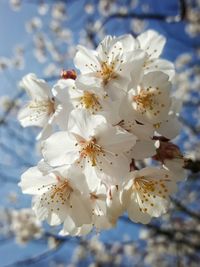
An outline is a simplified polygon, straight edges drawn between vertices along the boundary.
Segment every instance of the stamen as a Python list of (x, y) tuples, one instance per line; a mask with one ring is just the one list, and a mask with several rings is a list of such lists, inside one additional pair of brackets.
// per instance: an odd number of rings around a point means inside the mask
[(96, 166), (96, 157), (100, 154), (98, 153), (103, 153), (103, 151), (100, 145), (98, 145), (95, 138), (91, 138), (91, 140), (87, 141), (86, 140), (84, 141), (79, 142), (79, 144), (81, 148), (80, 152), (79, 150), (80, 156), (81, 158), (85, 158), (88, 157), (92, 165), (92, 166)]
[(101, 109), (102, 109), (102, 107), (100, 103), (99, 104), (98, 96), (93, 93), (89, 92), (90, 91), (85, 91), (83, 96), (81, 97), (81, 101), (82, 107), (83, 105), (86, 109), (90, 109), (96, 111), (97, 111)]
[(68, 181), (66, 180), (61, 182), (57, 185), (54, 185), (51, 191), (51, 199), (54, 200), (56, 196), (63, 202), (64, 200), (64, 202), (69, 199), (71, 194), (73, 191), (72, 187), (70, 186)]
[(148, 111), (152, 111), (154, 116), (156, 116), (160, 113), (160, 109), (164, 108), (165, 106), (165, 104), (159, 102), (161, 101), (156, 98), (160, 95), (161, 95), (161, 92), (158, 87), (154, 88), (152, 88), (151, 86), (145, 89), (141, 89), (140, 93), (137, 95), (133, 96), (133, 105), (135, 102), (137, 106), (137, 110), (141, 112), (143, 114), (147, 112)]
[(115, 72), (115, 63), (113, 60), (109, 65), (107, 62), (103, 62), (101, 65), (101, 71), (97, 73), (97, 76), (100, 76), (103, 80), (104, 85), (105, 85), (112, 79), (113, 79), (117, 78), (117, 74)]

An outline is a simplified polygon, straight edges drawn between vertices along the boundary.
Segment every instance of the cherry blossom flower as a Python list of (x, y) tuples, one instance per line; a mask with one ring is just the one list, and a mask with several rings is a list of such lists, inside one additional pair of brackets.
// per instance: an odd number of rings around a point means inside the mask
[(136, 171), (130, 173), (127, 180), (124, 184), (124, 186), (121, 192), (121, 202), (126, 205), (129, 218), (135, 222), (148, 223), (151, 219), (151, 217), (157, 217), (166, 212), (169, 204), (169, 195), (174, 193), (176, 190), (176, 184), (173, 178), (172, 173), (166, 170), (150, 167), (146, 167), (146, 168)]
[(33, 208), (39, 220), (47, 219), (48, 223), (52, 225), (57, 225), (65, 221), (66, 217), (70, 217), (72, 221), (77, 225), (75, 226), (80, 226), (85, 223), (91, 223), (91, 212), (88, 200), (87, 199), (83, 192), (87, 192), (87, 185), (83, 176), (83, 174), (78, 173), (77, 170), (71, 169), (60, 169), (45, 175), (36, 167), (32, 167), (25, 172), (22, 176), (21, 182), (19, 183), (24, 193), (29, 194), (35, 195), (35, 198), (33, 202)]
[(58, 124), (62, 129), (64, 123), (65, 126), (67, 123), (67, 111), (68, 107), (67, 105), (63, 106), (60, 100), (61, 98), (66, 100), (67, 96), (67, 90), (59, 94), (55, 89), (51, 90), (47, 83), (43, 80), (39, 79), (33, 74), (28, 74), (22, 79), (21, 85), (26, 91), (31, 99), (31, 100), (26, 106), (22, 108), (18, 115), (18, 119), (23, 127), (32, 126), (37, 126), (43, 128), (41, 133), (37, 138), (43, 138), (47, 137), (52, 131), (51, 125)]
[(28, 75), (24, 77), (21, 83), (21, 85), (32, 99), (19, 113), (18, 119), (23, 127), (31, 126), (35, 126), (44, 127), (48, 122), (52, 120), (55, 112), (55, 100), (52, 95), (51, 90), (45, 81), (37, 78), (36, 75), (32, 74), (28, 74)]
[[(77, 47), (78, 51), (75, 56), (74, 62), (76, 67), (81, 71), (81, 75), (76, 79), (80, 82), (84, 84), (95, 84), (104, 89), (106, 93), (114, 99), (119, 98), (119, 95), (126, 91), (126, 88), (130, 80), (130, 72), (134, 77), (134, 74), (139, 72), (142, 66), (144, 54), (140, 51), (137, 51), (130, 56), (127, 49), (126, 39), (128, 43), (130, 38), (129, 34), (119, 38), (108, 36), (101, 42), (96, 51), (88, 49), (82, 46)], [(129, 67), (132, 65), (134, 68)]]
[(135, 136), (125, 131), (119, 127), (114, 127), (108, 124), (103, 116), (99, 115), (90, 115), (87, 111), (81, 110), (75, 110), (71, 112), (69, 120), (69, 131), (57, 132), (46, 140), (43, 144), (42, 152), (45, 160), (52, 166), (59, 166), (76, 163), (86, 172), (91, 170), (91, 168), (101, 177), (104, 173), (119, 182), (125, 174), (126, 175), (129, 169), (129, 159), (122, 153), (128, 150), (135, 144)]
[[(118, 108), (120, 103), (119, 101), (112, 101), (104, 91), (97, 87), (93, 86), (89, 87), (85, 85), (78, 83), (72, 79), (62, 79), (54, 86), (53, 91), (55, 96), (62, 104), (63, 109), (65, 109), (65, 113), (67, 118), (65, 122), (65, 128), (63, 127), (61, 129), (66, 129), (68, 118), (69, 113), (74, 109), (82, 109), (87, 110), (91, 114), (101, 114), (106, 117), (106, 119), (112, 123), (114, 123), (119, 120), (118, 112)], [(63, 121), (62, 117), (60, 116), (62, 121)]]
[(169, 109), (171, 104), (170, 94), (171, 84), (168, 79), (167, 75), (161, 72), (151, 72), (143, 76), (142, 81), (138, 84), (137, 88), (133, 88), (129, 90), (128, 95), (128, 100), (131, 104), (133, 109), (133, 115), (138, 122), (143, 123), (147, 123), (154, 124), (159, 123), (166, 120), (168, 116)]

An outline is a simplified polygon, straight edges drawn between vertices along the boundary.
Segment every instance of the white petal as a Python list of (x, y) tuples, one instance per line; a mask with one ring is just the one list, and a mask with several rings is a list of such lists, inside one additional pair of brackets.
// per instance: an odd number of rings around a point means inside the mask
[(33, 209), (35, 212), (39, 220), (47, 220), (47, 222), (51, 225), (58, 225), (62, 223), (65, 220), (66, 216), (69, 212), (70, 208), (68, 204), (66, 202), (64, 206), (60, 201), (57, 201), (58, 197), (56, 194), (54, 199), (51, 198), (52, 194), (50, 190), (40, 196), (38, 196), (37, 200), (33, 205)]
[(77, 236), (87, 235), (92, 229), (93, 228), (91, 224), (83, 225), (80, 227), (76, 227), (75, 223), (74, 222), (70, 216), (68, 216), (64, 222), (64, 224), (63, 231), (62, 229), (59, 233), (60, 235), (64, 235)]
[(165, 167), (169, 170), (174, 173), (174, 180), (177, 181), (184, 181), (186, 179), (187, 173), (185, 169), (183, 168), (185, 163), (184, 160), (185, 159), (175, 159), (171, 160), (165, 160), (164, 163)]
[(43, 140), (47, 139), (53, 132), (53, 128), (52, 124), (46, 124), (43, 128), (41, 132), (37, 135), (36, 140), (42, 141)]
[[(92, 72), (97, 68), (100, 68), (99, 63), (99, 62), (97, 59), (97, 52), (92, 50), (90, 50), (84, 47), (79, 45), (80, 46), (77, 46), (78, 51), (77, 52), (74, 59), (74, 65), (84, 74)], [(96, 66), (98, 67), (95, 67)]]
[(53, 174), (47, 175), (43, 175), (41, 171), (36, 167), (32, 167), (22, 174), (21, 179), (21, 183), (20, 181), (19, 185), (22, 189), (23, 193), (28, 194), (32, 194), (39, 195), (43, 193), (45, 191), (47, 191), (47, 186), (52, 184), (56, 182), (55, 174), (54, 176)]
[(71, 79), (67, 79), (67, 80), (62, 79), (58, 81), (54, 86), (52, 90), (54, 96), (61, 102), (66, 102), (67, 100), (67, 103), (69, 98), (69, 94), (68, 90), (74, 88), (75, 90), (75, 81)]
[(84, 224), (90, 224), (92, 219), (92, 209), (89, 203), (90, 203), (88, 200), (80, 196), (73, 194), (72, 194), (70, 198), (70, 200), (72, 204), (71, 215), (76, 225), (76, 226), (80, 226)]
[(39, 113), (37, 109), (34, 109), (30, 107), (30, 104), (28, 104), (20, 110), (18, 114), (18, 119), (23, 127), (31, 126), (35, 126), (42, 127), (48, 122), (49, 118), (48, 112), (49, 111), (45, 110)]
[(172, 81), (174, 79), (175, 73), (175, 69), (174, 64), (167, 60), (159, 59), (153, 59), (155, 60), (146, 61), (145, 63), (144, 72), (146, 73), (154, 71), (161, 71), (169, 76), (169, 80)]
[(117, 42), (123, 43), (122, 44), (123, 48), (123, 52), (129, 52), (133, 50), (135, 50), (139, 48), (139, 44), (137, 40), (130, 34), (125, 34), (116, 38)]
[(65, 235), (74, 235), (74, 233), (78, 230), (76, 225), (75, 224), (74, 220), (72, 218), (69, 214), (67, 214), (65, 220), (64, 219), (63, 230), (58, 234)]
[(72, 135), (71, 137), (67, 132), (63, 131), (64, 132), (58, 132), (49, 137), (49, 138), (42, 143), (42, 153), (45, 160), (49, 164), (52, 166), (59, 166), (71, 164), (75, 162), (79, 157), (78, 151), (75, 145), (76, 141), (75, 139), (72, 139)]
[(114, 177), (111, 179), (112, 183), (113, 184), (117, 184), (121, 183), (125, 176), (127, 176), (128, 173), (130, 168), (130, 160), (124, 155), (123, 154), (119, 155), (107, 152), (106, 151), (105, 156), (99, 156), (97, 161), (98, 167), (104, 173), (108, 175), (109, 176)]
[(156, 71), (154, 72), (149, 73), (145, 75), (144, 75), (142, 83), (144, 86), (148, 88), (149, 86), (156, 87), (160, 87), (164, 92), (164, 90), (168, 92), (171, 88), (171, 83), (169, 81), (169, 76), (166, 74), (160, 71)]
[(156, 130), (158, 133), (165, 137), (169, 139), (173, 139), (174, 138), (179, 134), (182, 128), (182, 124), (181, 123), (178, 119), (178, 117), (176, 117), (172, 115), (171, 117), (170, 115), (167, 121), (163, 121)]
[(148, 30), (137, 37), (138, 42), (139, 40), (140, 46), (141, 48), (145, 50), (145, 51), (148, 55), (150, 59), (154, 58), (158, 58), (162, 52), (164, 46), (166, 42), (166, 38), (155, 31), (151, 30)]
[(98, 141), (98, 144), (102, 146), (102, 148), (106, 151), (112, 152), (115, 153), (121, 153), (129, 150), (134, 145), (136, 141), (136, 137), (132, 134), (131, 134), (119, 127), (113, 127), (107, 124), (102, 124), (97, 128), (96, 129), (96, 133), (95, 135)]
[(57, 168), (56, 171), (57, 171), (63, 176), (61, 177), (65, 177), (70, 181), (70, 185), (74, 188), (78, 189), (79, 191), (85, 195), (89, 194), (90, 191), (88, 187), (88, 182), (87, 184), (86, 178), (82, 172), (82, 169), (76, 164), (72, 165), (69, 166), (71, 167), (65, 167)]
[(130, 156), (136, 160), (141, 160), (146, 158), (151, 157), (156, 154), (156, 148), (154, 144), (156, 142), (152, 140), (145, 141), (143, 140), (141, 141), (137, 141), (135, 145), (130, 151), (128, 155), (129, 156)]
[(119, 217), (120, 216), (123, 214), (124, 210), (124, 208), (120, 201), (119, 192), (119, 185), (118, 187), (114, 186), (113, 185), (110, 189), (110, 193), (111, 197), (108, 197), (107, 200), (107, 215), (109, 219), (110, 222), (115, 223)]
[(32, 99), (44, 100), (47, 99), (52, 96), (51, 91), (51, 90), (48, 85), (44, 80), (40, 79), (38, 79), (36, 75), (32, 73), (29, 74), (23, 77), (21, 84), (22, 84), (22, 88), (23, 86), (27, 92)]
[(102, 79), (97, 77), (96, 76), (96, 72), (90, 72), (92, 73), (88, 73), (81, 75), (81, 74), (77, 77), (76, 81), (77, 87), (78, 88), (80, 87), (81, 89), (81, 85), (87, 86), (87, 91), (89, 86), (91, 88), (94, 87), (98, 87), (100, 92), (101, 92), (102, 95), (106, 94), (105, 93), (105, 91), (103, 87), (102, 86)]
[[(139, 50), (135, 50), (128, 55), (129, 59), (127, 63), (124, 68), (129, 74), (130, 71), (131, 75), (131, 79), (128, 88), (136, 88), (139, 83), (143, 74), (143, 67), (145, 58), (145, 54), (143, 51)], [(128, 69), (129, 67), (129, 71)]]
[(82, 162), (83, 166), (83, 171), (86, 177), (86, 179), (88, 186), (91, 192), (92, 191), (96, 191), (96, 190), (98, 187), (99, 186), (101, 177), (100, 177), (98, 172), (97, 169), (85, 160), (86, 161)]
[(78, 109), (72, 111), (69, 118), (69, 122), (68, 126), (70, 130), (70, 132), (80, 135), (83, 138), (87, 140), (93, 136), (94, 134), (94, 129), (100, 124), (105, 122), (106, 120), (103, 116), (99, 115), (92, 115), (86, 110), (82, 110)]
[(149, 223), (151, 220), (151, 216), (148, 214), (141, 211), (140, 210), (139, 205), (134, 201), (136, 200), (132, 199), (127, 209), (128, 215), (130, 219), (134, 222), (138, 223), (139, 222), (145, 224)]
[(114, 54), (114, 51), (110, 51), (113, 49), (113, 45), (116, 44), (117, 41), (116, 38), (109, 35), (107, 35), (101, 42), (98, 46), (97, 48), (97, 52), (101, 62), (103, 62), (107, 60), (107, 56), (111, 53), (113, 52)]

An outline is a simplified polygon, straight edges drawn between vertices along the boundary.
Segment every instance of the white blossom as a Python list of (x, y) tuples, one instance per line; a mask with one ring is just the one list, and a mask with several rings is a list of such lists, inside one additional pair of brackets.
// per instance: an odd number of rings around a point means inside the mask
[[(96, 50), (90, 50), (82, 46), (77, 47), (78, 51), (75, 56), (74, 62), (76, 67), (81, 70), (81, 74), (78, 79), (79, 82), (88, 85), (96, 85), (104, 90), (110, 96), (114, 99), (119, 98), (122, 93), (127, 91), (127, 86), (130, 81), (130, 72), (134, 77), (134, 74), (139, 72), (142, 66), (143, 62), (143, 53), (139, 51), (132, 53), (131, 58), (128, 53), (130, 49), (128, 45), (130, 42), (130, 35), (124, 35), (123, 37), (117, 38), (110, 36), (105, 37), (103, 41), (99, 45)], [(131, 65), (135, 67), (131, 69)], [(131, 43), (132, 47), (135, 44)], [(138, 64), (133, 64), (136, 62)]]
[(63, 222), (69, 218), (74, 222), (76, 226), (80, 226), (85, 223), (91, 223), (91, 212), (90, 207), (87, 200), (86, 194), (83, 194), (84, 190), (87, 190), (87, 185), (84, 181), (83, 174), (78, 173), (73, 169), (58, 169), (45, 175), (36, 167), (34, 167), (29, 169), (22, 175), (22, 179), (19, 185), (21, 186), (23, 192), (28, 194), (32, 194), (36, 196), (33, 202), (33, 209), (35, 212), (37, 217), (41, 220), (47, 219), (48, 223), (52, 225), (57, 225)]
[[(118, 127), (114, 127), (108, 124), (103, 116), (99, 115), (90, 115), (87, 111), (81, 110), (75, 110), (71, 112), (68, 125), (69, 131), (57, 132), (46, 140), (43, 144), (42, 152), (45, 160), (52, 166), (59, 166), (76, 163), (88, 174), (88, 180), (92, 170), (93, 174), (110, 184), (110, 179), (119, 182), (127, 173), (129, 169), (129, 160), (123, 153), (135, 144), (135, 136)], [(108, 176), (107, 178), (104, 174)]]
[(128, 93), (128, 102), (132, 105), (132, 109), (133, 115), (137, 121), (145, 124), (146, 123), (154, 124), (159, 123), (166, 120), (168, 116), (169, 109), (171, 104), (170, 94), (171, 84), (168, 79), (167, 75), (161, 72), (151, 72), (145, 75), (144, 75), (140, 82), (137, 86), (130, 89)]
[(42, 235), (42, 226), (40, 222), (35, 216), (32, 210), (30, 209), (22, 209), (20, 210), (13, 210), (11, 213), (11, 225), (10, 227), (12, 232), (15, 234), (16, 240), (19, 244), (23, 244), (29, 241), (34, 238), (40, 238)]
[(151, 167), (146, 167), (146, 168), (136, 171), (130, 173), (127, 180), (124, 184), (124, 186), (121, 192), (121, 200), (126, 206), (129, 218), (135, 222), (148, 223), (151, 219), (151, 217), (157, 217), (166, 212), (169, 204), (169, 195), (174, 193), (176, 190), (176, 184), (173, 178), (172, 173), (163, 169), (159, 169)]

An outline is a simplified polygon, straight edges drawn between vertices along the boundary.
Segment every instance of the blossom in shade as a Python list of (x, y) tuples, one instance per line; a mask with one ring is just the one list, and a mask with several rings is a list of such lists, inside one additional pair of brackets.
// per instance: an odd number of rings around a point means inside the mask
[(141, 81), (136, 88), (132, 88), (128, 93), (128, 100), (131, 104), (133, 109), (133, 115), (138, 122), (142, 123), (148, 123), (152, 124), (159, 123), (166, 120), (168, 116), (169, 109), (171, 104), (170, 94), (171, 84), (168, 79), (167, 75), (159, 71), (155, 71), (157, 72), (152, 72), (144, 75)]
[(173, 194), (176, 190), (176, 184), (173, 178), (172, 173), (166, 170), (152, 167), (146, 167), (146, 168), (136, 171), (130, 173), (126, 182), (125, 182), (121, 192), (121, 201), (126, 207), (128, 214), (129, 218), (135, 222), (148, 223), (152, 217), (158, 217), (162, 214), (166, 212), (169, 204), (169, 195)]

